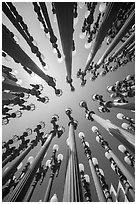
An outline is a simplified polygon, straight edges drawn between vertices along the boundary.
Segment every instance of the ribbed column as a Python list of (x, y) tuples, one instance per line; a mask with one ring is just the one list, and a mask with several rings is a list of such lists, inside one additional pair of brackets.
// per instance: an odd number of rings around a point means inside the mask
[(109, 122), (95, 114), (92, 114), (92, 118), (102, 126), (112, 135), (115, 137), (126, 146), (133, 152), (135, 151), (135, 136), (132, 134), (113, 124), (110, 122)]
[(120, 46), (112, 56), (111, 59), (114, 59), (126, 46), (130, 43), (135, 40), (135, 33), (133, 33), (121, 46), (121, 48)]
[(65, 63), (67, 72), (67, 76), (69, 81), (71, 80), (72, 66), (72, 51), (73, 33), (73, 13), (74, 3), (72, 2), (55, 2), (54, 5), (55, 5), (57, 21), (62, 45), (64, 56), (65, 54)]
[(29, 168), (27, 172), (23, 178), (16, 187), (13, 191), (11, 195), (9, 197), (8, 201), (11, 202), (23, 202), (24, 199), (26, 194), (27, 193), (32, 182), (36, 172), (44, 156), (47, 151), (50, 144), (53, 138), (54, 136), (55, 138), (54, 132), (52, 132), (48, 137), (45, 143), (44, 144), (41, 148), (32, 164)]
[(113, 102), (111, 106), (117, 108), (129, 110), (135, 110), (135, 103), (119, 103)]
[(133, 11), (130, 15), (129, 17), (118, 33), (111, 44), (110, 45), (104, 53), (100, 59), (97, 63), (97, 65), (98, 65), (100, 66), (104, 60), (115, 47), (120, 41), (129, 30), (135, 22), (135, 11)]
[(67, 142), (68, 144), (68, 158), (67, 169), (66, 173), (64, 189), (63, 198), (63, 202), (82, 202), (83, 200), (82, 190), (80, 180), (80, 176), (79, 172), (78, 163), (77, 153), (76, 146), (75, 135), (73, 123), (70, 122), (69, 127), (69, 134)]
[(49, 82), (49, 78), (47, 74), (46, 76), (45, 74), (32, 60), (21, 48), (18, 44), (16, 44), (12, 38), (8, 35), (3, 26), (2, 29), (2, 34), (3, 38), (2, 43), (2, 47), (3, 51), (4, 51), (10, 56), (14, 59), (15, 59), (22, 64), (22, 65), (27, 67), (40, 77), (45, 81), (48, 83)]
[(90, 64), (92, 61), (97, 52), (101, 45), (104, 39), (105, 38), (109, 28), (116, 17), (116, 16), (119, 11), (120, 5), (121, 4), (117, 2), (115, 3), (108, 3), (108, 5), (105, 12), (104, 18), (102, 24), (101, 24), (98, 32), (90, 54), (90, 56), (87, 60), (84, 71), (85, 73), (88, 68), (89, 68)]
[(21, 162), (31, 150), (32, 148), (32, 146), (29, 146), (20, 156), (15, 159), (14, 160), (7, 170), (3, 173), (2, 178), (2, 185), (3, 185), (8, 181), (12, 174), (14, 174), (16, 171), (18, 166)]
[(29, 89), (27, 89), (27, 88), (15, 85), (3, 82), (2, 83), (2, 89), (5, 90), (9, 90), (15, 92), (20, 92), (29, 93)]

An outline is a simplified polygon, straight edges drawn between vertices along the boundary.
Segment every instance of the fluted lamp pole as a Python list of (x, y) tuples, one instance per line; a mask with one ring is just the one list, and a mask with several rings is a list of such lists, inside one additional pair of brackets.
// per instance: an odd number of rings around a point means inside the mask
[(85, 142), (85, 136), (83, 132), (80, 132), (79, 134), (79, 138), (81, 139), (85, 152), (86, 156), (87, 156), (91, 172), (91, 174), (93, 178), (94, 183), (96, 190), (99, 201), (100, 202), (106, 202), (106, 201), (102, 188), (97, 175), (93, 164), (91, 155), (91, 151), (89, 147), (89, 143), (87, 142)]
[(93, 121), (95, 120), (98, 123), (110, 133), (108, 134), (110, 134), (116, 138), (126, 146), (133, 152), (135, 151), (135, 136), (132, 134), (113, 124), (109, 121), (102, 118), (97, 115), (96, 115), (94, 111), (89, 111), (89, 109), (88, 109), (86, 101), (81, 101), (80, 103), (80, 107), (85, 108), (85, 113), (86, 119)]
[[(16, 172), (17, 168), (17, 167), (20, 163), (26, 156), (38, 143), (38, 141), (36, 140), (32, 140), (31, 144), (29, 145), (25, 151), (24, 151), (15, 159), (7, 170), (7, 171), (4, 172), (2, 176), (2, 185), (3, 185), (7, 182), (11, 175), (11, 173), (12, 173)], [(41, 127), (43, 126), (39, 125), (37, 126)], [(43, 124), (45, 125), (44, 121)]]
[(100, 27), (96, 37), (95, 41), (93, 45), (93, 47), (87, 60), (84, 71), (86, 74), (86, 72), (88, 69), (93, 59), (101, 45), (106, 35), (108, 30), (110, 27), (116, 16), (119, 11), (120, 7), (120, 3), (116, 2), (117, 3), (111, 3), (113, 2), (109, 3), (108, 3), (103, 19), (103, 21)]
[(63, 198), (63, 202), (81, 202), (83, 201), (83, 197), (82, 190), (81, 181), (79, 171), (78, 160), (76, 144), (75, 135), (75, 131), (77, 127), (77, 121), (75, 121), (71, 115), (72, 111), (69, 107), (67, 110), (66, 108), (66, 113), (69, 118), (70, 121), (68, 125), (69, 125), (69, 132), (67, 141), (68, 149), (68, 155), (66, 167), (65, 181), (64, 188)]
[(99, 66), (104, 62), (104, 60), (115, 47), (125, 35), (133, 25), (135, 22), (135, 11), (133, 11), (130, 15), (128, 19), (127, 19), (125, 23), (120, 30), (116, 36), (113, 41), (104, 53), (97, 63), (98, 67)]
[[(47, 187), (43, 201), (44, 202), (49, 202), (51, 191), (55, 175), (56, 175), (57, 178), (59, 170), (62, 160), (63, 160), (63, 155), (61, 154), (60, 153), (57, 158), (56, 156), (56, 152), (55, 152), (51, 160), (51, 173), (49, 181)], [(56, 149), (55, 151), (57, 151)]]
[(30, 200), (37, 185), (37, 184), (41, 177), (43, 172), (46, 174), (46, 173), (48, 170), (50, 166), (50, 162), (52, 161), (48, 160), (47, 160), (45, 165), (45, 169), (44, 167), (40, 165), (40, 168), (39, 166), (38, 170), (35, 175), (34, 180), (30, 188), (25, 197), (24, 201), (26, 202), (30, 202)]
[(133, 110), (134, 112), (135, 108), (135, 103), (120, 103), (113, 101), (115, 102), (109, 101), (105, 104), (107, 106), (105, 107), (112, 108), (112, 107), (117, 108), (129, 110)]
[(119, 151), (120, 151), (126, 155), (124, 158), (124, 161), (129, 165), (132, 167), (135, 167), (135, 159), (128, 151), (125, 147), (126, 146), (120, 145), (118, 147)]
[(56, 84), (53, 78), (53, 77), (50, 76), (45, 74), (33, 61), (21, 48), (10, 36), (6, 31), (6, 30), (3, 24), (2, 29), (2, 34), (3, 38), (2, 43), (2, 48), (7, 54), (20, 63), (24, 66), (27, 67), (44, 80), (48, 85), (53, 87), (55, 90), (55, 94), (58, 95), (60, 94), (61, 90), (55, 88)]
[(72, 71), (72, 54), (73, 36), (73, 21), (74, 3), (72, 2), (55, 2), (54, 4), (55, 6), (56, 14), (58, 25), (60, 35), (63, 51), (65, 58), (65, 63), (67, 72), (67, 76), (66, 78), (68, 83), (70, 83), (71, 87), (71, 91), (74, 91), (74, 87), (72, 85), (72, 77), (71, 79)]
[(119, 167), (122, 172), (127, 178), (133, 187), (135, 188), (135, 180), (131, 174), (128, 170), (118, 158), (113, 152), (109, 146), (108, 142), (104, 140), (97, 127), (95, 125), (94, 127), (93, 125), (92, 130), (97, 136), (96, 138), (97, 142), (99, 142), (104, 149), (106, 150), (116, 163), (118, 167)]
[(90, 189), (90, 179), (88, 175), (84, 175), (84, 165), (83, 164), (79, 164), (80, 174), (81, 175), (81, 179), (85, 193), (84, 191), (84, 197), (85, 195), (86, 202), (91, 202), (92, 201)]
[(120, 181), (124, 184), (125, 192), (125, 194), (131, 202), (134, 202), (135, 200), (135, 194), (134, 189), (130, 183), (129, 182), (125, 175), (122, 173), (120, 169), (115, 162), (108, 152), (105, 153), (106, 158), (110, 161), (111, 165), (111, 167), (115, 173), (119, 176)]
[(13, 202), (20, 202), (24, 201), (25, 196), (28, 191), (30, 186), (32, 182), (36, 172), (39, 167), (39, 166), (43, 159), (49, 147), (52, 140), (55, 136), (58, 136), (58, 138), (63, 134), (64, 130), (64, 129), (62, 126), (60, 129), (59, 125), (56, 124), (56, 121), (60, 118), (56, 115), (55, 114), (52, 118), (51, 122), (53, 125), (53, 130), (50, 132), (48, 137), (40, 150), (36, 156), (34, 161), (28, 170), (25, 176), (24, 177), (16, 187), (11, 195), (8, 200), (8, 201)]

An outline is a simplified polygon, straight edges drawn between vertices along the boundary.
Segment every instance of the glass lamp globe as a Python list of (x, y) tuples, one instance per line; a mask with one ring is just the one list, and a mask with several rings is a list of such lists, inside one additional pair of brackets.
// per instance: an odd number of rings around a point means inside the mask
[(117, 118), (122, 120), (124, 115), (122, 113), (118, 113), (117, 116)]
[(47, 160), (45, 164), (46, 167), (50, 167), (51, 165), (51, 160)]
[(101, 13), (105, 11), (106, 7), (106, 3), (102, 2), (99, 7), (99, 10)]
[(84, 176), (87, 183), (90, 183), (90, 179), (89, 175), (85, 174)]
[(92, 126), (91, 130), (95, 133), (96, 131), (97, 133), (98, 129), (96, 126)]
[(99, 144), (100, 142), (100, 137), (98, 136), (96, 136), (96, 140)]
[(84, 171), (84, 165), (80, 163), (79, 166), (79, 168), (80, 172)]
[(95, 167), (96, 164), (97, 165), (98, 165), (98, 161), (97, 158), (93, 157), (92, 160), (92, 161)]
[(63, 160), (63, 156), (64, 155), (60, 154), (58, 156), (58, 161), (62, 161)]
[(90, 12), (88, 9), (85, 13), (85, 18), (87, 18), (89, 16)]
[(126, 156), (125, 155), (124, 160), (128, 165), (131, 165), (131, 161), (128, 156)]
[(118, 146), (119, 152), (120, 150), (123, 154), (126, 150), (125, 146), (121, 145)]
[(84, 46), (87, 50), (88, 49), (91, 47), (92, 43), (93, 42), (88, 43), (87, 41)]
[(81, 139), (85, 137), (84, 133), (83, 132), (79, 132), (79, 138)]
[(27, 163), (28, 161), (31, 165), (34, 160), (34, 157), (32, 156), (30, 156), (27, 161)]
[(53, 147), (53, 150), (58, 151), (59, 147), (56, 143)]
[(90, 147), (90, 146), (88, 142), (85, 142), (86, 146)]
[(109, 160), (111, 157), (109, 153), (107, 152), (105, 152), (105, 157)]
[(130, 126), (126, 123), (122, 123), (122, 125), (121, 125), (123, 129), (128, 129), (129, 127)]

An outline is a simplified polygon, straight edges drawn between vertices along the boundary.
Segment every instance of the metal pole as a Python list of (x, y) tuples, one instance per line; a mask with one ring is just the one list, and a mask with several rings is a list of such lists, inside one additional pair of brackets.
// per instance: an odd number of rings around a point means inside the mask
[(53, 138), (55, 137), (56, 133), (57, 132), (52, 131), (48, 137), (46, 141), (43, 146), (42, 146), (35, 159), (31, 166), (29, 168), (26, 174), (20, 182), (16, 187), (12, 193), (9, 197), (8, 201), (11, 202), (20, 202), (24, 201), (25, 196), (28, 191), (30, 186), (32, 182), (36, 172), (44, 156), (47, 151), (50, 144)]

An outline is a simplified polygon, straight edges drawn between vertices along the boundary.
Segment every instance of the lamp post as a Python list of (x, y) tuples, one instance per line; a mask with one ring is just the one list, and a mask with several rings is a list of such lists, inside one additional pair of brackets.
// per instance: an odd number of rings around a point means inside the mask
[(51, 168), (50, 166), (51, 170), (51, 173), (47, 188), (45, 194), (43, 201), (44, 202), (49, 202), (50, 196), (51, 191), (54, 179), (55, 174), (57, 178), (59, 171), (61, 163), (63, 159), (63, 155), (61, 154), (57, 155), (59, 156), (57, 158), (56, 155), (57, 150), (56, 148), (55, 150), (53, 146), (53, 153), (51, 160)]
[(129, 130), (133, 132), (135, 132), (135, 126), (132, 124), (122, 123), (122, 125), (121, 125), (123, 129)]
[(50, 162), (52, 161), (48, 160), (47, 159), (45, 166), (45, 167), (42, 165), (40, 165), (35, 175), (34, 180), (31, 186), (24, 199), (25, 202), (30, 202), (30, 200), (37, 185), (37, 184), (41, 178), (44, 173), (44, 178), (45, 176), (45, 175), (47, 172), (50, 166)]
[(105, 154), (106, 158), (110, 161), (111, 165), (111, 167), (116, 174), (118, 175), (120, 180), (123, 184), (125, 188), (125, 193), (128, 198), (129, 196), (129, 200), (132, 202), (136, 201), (135, 200), (135, 194), (134, 189), (130, 184), (125, 176), (121, 171), (115, 162), (109, 154), (107, 151)]
[(86, 202), (91, 202), (92, 201), (90, 189), (90, 179), (88, 175), (84, 175), (84, 165), (83, 164), (79, 164), (80, 176), (81, 174), (81, 179), (85, 193), (84, 191), (84, 197), (85, 195)]
[(129, 30), (133, 25), (135, 21), (135, 11), (133, 11), (130, 15), (129, 17), (118, 33), (113, 41), (104, 53), (97, 63), (98, 66), (100, 66), (104, 60), (115, 47), (124, 36)]
[(85, 101), (81, 101), (80, 103), (80, 107), (84, 108), (85, 109), (85, 113), (86, 119), (93, 121), (95, 120), (98, 123), (110, 133), (108, 134), (110, 134), (115, 137), (126, 146), (133, 152), (135, 151), (135, 139), (134, 135), (113, 124), (109, 121), (102, 118), (97, 115), (96, 115), (94, 111), (89, 111), (88, 106), (87, 108), (87, 103)]
[[(20, 163), (32, 149), (36, 146), (37, 146), (38, 143), (40, 139), (40, 134), (35, 138), (37, 139), (32, 140), (30, 144), (25, 151), (20, 154), (20, 156), (15, 159), (10, 166), (7, 171), (3, 173), (2, 178), (2, 185), (3, 185), (7, 182), (11, 175), (11, 173), (15, 173), (17, 169), (17, 167)], [(38, 126), (37, 124), (37, 128), (41, 129), (42, 127), (43, 126), (39, 124)], [(45, 136), (44, 140), (48, 139), (46, 137)], [(43, 124), (45, 124), (44, 121)]]
[(89, 145), (89, 143), (85, 141), (85, 136), (83, 132), (80, 132), (79, 134), (79, 138), (81, 139), (84, 149), (85, 155), (87, 156), (91, 172), (91, 174), (93, 178), (94, 183), (96, 190), (99, 201), (100, 202), (106, 202), (106, 201), (101, 185), (95, 170), (92, 160), (91, 151)]
[(105, 180), (104, 174), (103, 170), (99, 168), (98, 161), (96, 158), (92, 158), (92, 161), (97, 174), (103, 190), (105, 197), (107, 202), (112, 202), (113, 200), (109, 190), (109, 188)]
[(114, 22), (115, 16), (118, 12), (120, 7), (120, 4), (118, 3), (108, 3), (107, 7), (106, 8), (102, 24), (101, 25), (97, 34), (95, 41), (93, 45), (93, 47), (87, 59), (84, 71), (82, 72), (84, 72), (84, 76), (86, 75), (86, 71), (87, 71), (90, 65), (90, 64), (94, 58), (104, 39), (107, 33), (107, 32), (112, 24), (113, 20)]
[(96, 137), (97, 143), (98, 141), (105, 150), (106, 150), (116, 163), (119, 168), (121, 171), (127, 178), (133, 187), (135, 187), (135, 180), (131, 174), (125, 167), (123, 164), (113, 152), (109, 146), (108, 142), (104, 140), (97, 127), (95, 125), (94, 127), (93, 125), (92, 130), (97, 136)]
[(34, 162), (32, 164), (28, 170), (25, 176), (24, 177), (16, 187), (11, 195), (8, 200), (9, 201), (11, 202), (16, 201), (23, 201), (28, 190), (32, 182), (36, 172), (39, 167), (40, 163), (42, 162), (43, 158), (49, 147), (52, 140), (55, 136), (58, 136), (59, 139), (64, 132), (64, 128), (62, 127), (59, 128), (59, 124), (58, 126), (56, 123), (59, 118), (59, 116), (57, 115), (53, 115), (52, 118), (51, 122), (53, 126), (53, 130), (50, 132), (48, 137), (40, 150), (35, 158)]
[(66, 108), (66, 114), (68, 117), (70, 121), (68, 125), (69, 125), (69, 132), (67, 141), (68, 149), (68, 155), (66, 167), (66, 171), (64, 189), (63, 198), (63, 202), (82, 202), (83, 200), (82, 188), (81, 183), (79, 171), (78, 160), (76, 144), (75, 135), (75, 131), (77, 127), (77, 122), (71, 115), (72, 111), (69, 107), (67, 110)]
[(120, 151), (126, 155), (124, 158), (125, 162), (129, 165), (133, 167), (135, 167), (135, 159), (128, 151), (125, 147), (126, 146), (120, 145), (118, 147), (119, 151)]

